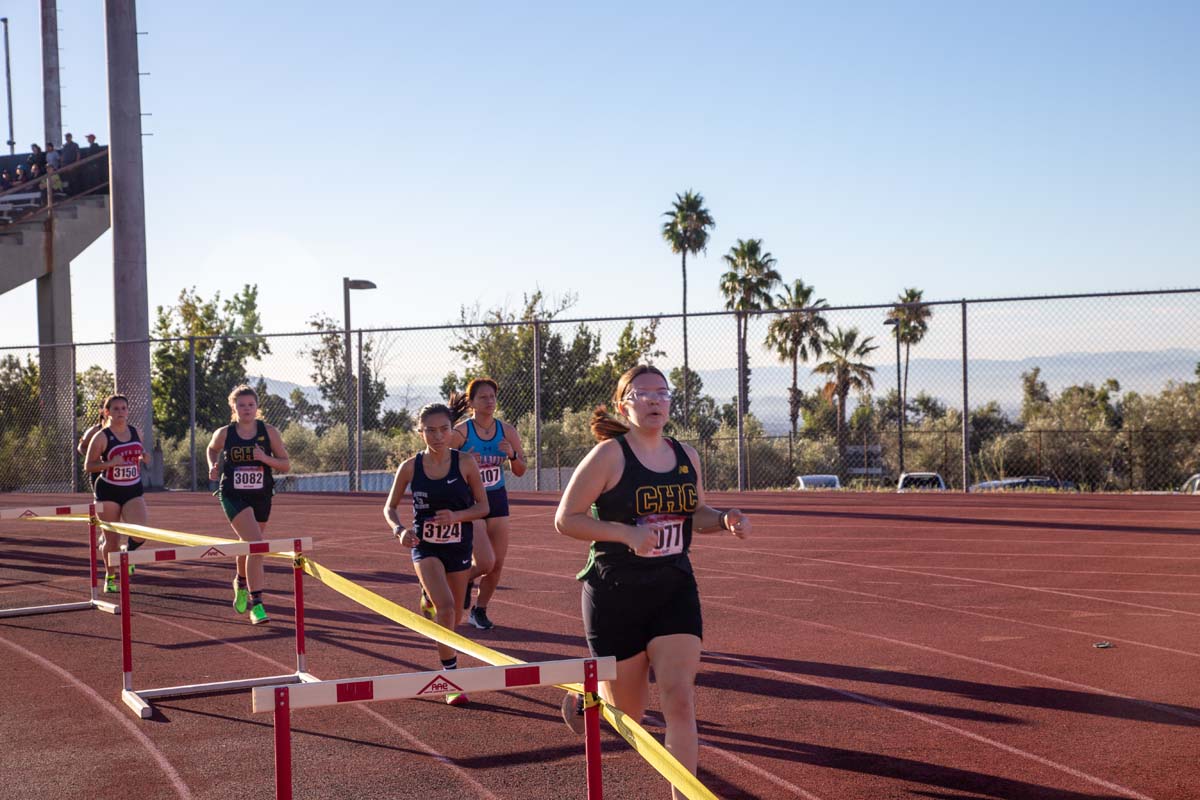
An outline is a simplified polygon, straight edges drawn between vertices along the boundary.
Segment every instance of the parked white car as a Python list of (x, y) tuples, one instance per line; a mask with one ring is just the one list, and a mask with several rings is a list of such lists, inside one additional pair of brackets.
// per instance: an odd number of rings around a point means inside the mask
[(810, 475), (802, 475), (797, 477), (797, 488), (800, 490), (833, 490), (842, 489), (838, 475), (828, 474), (812, 474)]
[(906, 472), (901, 475), (898, 482), (897, 491), (901, 493), (916, 491), (946, 491), (946, 485), (940, 474), (933, 472)]
[(1180, 494), (1200, 494), (1200, 473), (1193, 475), (1187, 479), (1180, 490)]

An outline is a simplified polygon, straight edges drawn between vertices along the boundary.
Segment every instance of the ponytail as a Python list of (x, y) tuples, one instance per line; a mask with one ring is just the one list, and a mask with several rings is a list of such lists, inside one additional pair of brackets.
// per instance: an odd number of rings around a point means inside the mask
[(469, 393), (465, 393), (453, 392), (450, 397), (448, 407), (449, 414), (452, 425), (456, 424), (466, 414), (469, 409)]
[(630, 425), (622, 419), (607, 412), (603, 406), (597, 406), (594, 410), (590, 424), (590, 428), (594, 437), (599, 443), (629, 433)]

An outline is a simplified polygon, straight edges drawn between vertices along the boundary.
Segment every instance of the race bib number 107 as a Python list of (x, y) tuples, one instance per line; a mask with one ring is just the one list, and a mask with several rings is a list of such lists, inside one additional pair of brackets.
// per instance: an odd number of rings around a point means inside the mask
[(642, 557), (651, 558), (676, 555), (683, 553), (684, 539), (683, 533), (686, 517), (670, 515), (649, 515), (638, 519), (638, 527), (647, 527), (657, 535), (657, 542), (654, 549)]
[(502, 467), (497, 465), (480, 466), (480, 473), (483, 484), (485, 488), (490, 488), (496, 486), (500, 481), (502, 477)]

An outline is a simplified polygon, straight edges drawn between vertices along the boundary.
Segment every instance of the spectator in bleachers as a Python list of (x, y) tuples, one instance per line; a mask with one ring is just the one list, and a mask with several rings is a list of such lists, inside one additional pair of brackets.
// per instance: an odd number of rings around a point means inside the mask
[(30, 181), (35, 181), (40, 179), (44, 174), (44, 168), (35, 162), (31, 167), (29, 172), (28, 179)]
[(6, 191), (14, 186), (13, 179), (10, 173), (6, 168), (2, 171), (0, 171), (0, 191)]
[(99, 154), (105, 149), (96, 142), (96, 138), (94, 134), (89, 133), (86, 137), (88, 144), (83, 157), (90, 157)]
[(32, 167), (36, 166), (40, 169), (44, 169), (46, 162), (45, 154), (37, 144), (33, 143), (31, 146), (31, 152), (27, 159), (27, 163)]
[(61, 165), (61, 154), (57, 151), (53, 142), (48, 142), (45, 151), (46, 166), (58, 169)]
[(15, 180), (14, 185), (19, 185), (24, 183), (29, 179), (23, 165), (17, 165), (15, 172)]
[(64, 188), (63, 181), (53, 166), (47, 164), (46, 173), (46, 177), (38, 182), (38, 189), (44, 192), (48, 189), (56, 195), (62, 195)]
[(74, 142), (72, 133), (65, 133), (65, 142), (62, 148), (61, 155), (61, 163), (64, 167), (74, 163), (80, 160), (80, 148), (78, 144)]

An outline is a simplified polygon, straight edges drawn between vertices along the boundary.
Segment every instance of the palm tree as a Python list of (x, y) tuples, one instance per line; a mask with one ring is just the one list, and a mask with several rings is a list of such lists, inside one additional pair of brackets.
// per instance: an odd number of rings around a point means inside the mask
[(923, 291), (915, 288), (908, 288), (898, 296), (896, 303), (890, 311), (889, 316), (897, 320), (893, 333), (904, 347), (904, 366), (901, 396), (901, 408), (906, 418), (908, 409), (907, 398), (907, 387), (909, 371), (909, 355), (911, 347), (921, 342), (929, 330), (928, 322), (933, 314), (931, 306), (922, 303)]
[(828, 322), (820, 312), (828, 306), (824, 298), (813, 300), (815, 288), (798, 279), (791, 284), (785, 284), (782, 293), (776, 295), (775, 301), (777, 308), (791, 309), (788, 313), (776, 316), (769, 325), (766, 344), (774, 350), (780, 361), (792, 364), (792, 383), (789, 396), (789, 410), (792, 436), (797, 434), (801, 396), (798, 386), (798, 361), (807, 363), (810, 357), (820, 358), (823, 351), (823, 339), (828, 333)]
[(813, 374), (825, 375), (828, 379), (822, 391), (824, 398), (837, 404), (837, 439), (839, 452), (844, 458), (846, 421), (846, 402), (851, 391), (865, 391), (873, 388), (873, 373), (876, 369), (862, 360), (878, 347), (870, 336), (859, 339), (860, 333), (856, 326), (844, 331), (840, 326), (823, 344), (827, 359), (814, 367)]
[[(710, 229), (715, 227), (715, 220), (704, 204), (704, 197), (690, 189), (682, 195), (677, 194), (671, 209), (663, 214), (669, 219), (662, 224), (662, 236), (670, 246), (672, 251), (681, 255), (682, 281), (683, 360), (684, 376), (689, 376), (688, 359), (687, 298), (687, 255), (706, 251)], [(683, 406), (685, 425), (690, 419), (690, 381), (684, 380)]]
[(783, 280), (775, 268), (776, 260), (770, 253), (762, 250), (762, 239), (739, 240), (723, 258), (730, 269), (720, 277), (720, 289), (726, 300), (725, 308), (736, 311), (737, 337), (738, 350), (742, 368), (739, 372), (741, 383), (741, 415), (747, 414), (749, 402), (748, 369), (748, 357), (746, 349), (746, 331), (749, 313), (772, 308), (774, 300), (770, 291)]

